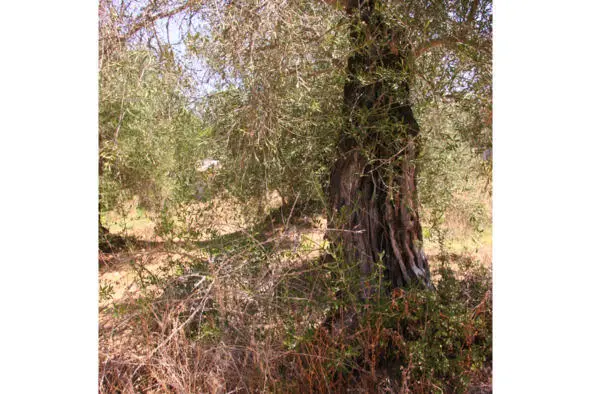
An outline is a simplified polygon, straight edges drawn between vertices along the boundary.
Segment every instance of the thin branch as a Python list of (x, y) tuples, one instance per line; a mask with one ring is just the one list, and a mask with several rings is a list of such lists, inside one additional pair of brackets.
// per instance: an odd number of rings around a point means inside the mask
[(470, 25), (473, 21), (475, 17), (476, 13), (477, 8), (478, 10), (479, 4), (479, 0), (474, 0), (472, 3), (470, 10), (466, 18), (465, 24)]
[(466, 43), (462, 39), (455, 37), (448, 37), (440, 39), (435, 39), (431, 40), (421, 43), (418, 47), (414, 49), (413, 54), (416, 59), (425, 53), (435, 48), (443, 46), (446, 47), (454, 47), (460, 43)]
[[(196, 308), (188, 318), (179, 326), (162, 342), (153, 350), (149, 354), (148, 358), (155, 354), (160, 348), (166, 344), (182, 329), (189, 323), (190, 323), (197, 314), (198, 313), (203, 311), (203, 307), (211, 289), (214, 283), (213, 280), (206, 291), (206, 292), (202, 302), (201, 303), (201, 308)], [(134, 373), (135, 375), (135, 370)]]
[(473, 0), (472, 4), (460, 29), (459, 35), (455, 36), (450, 36), (438, 39), (429, 40), (420, 44), (413, 52), (415, 58), (417, 58), (423, 54), (437, 47), (442, 47), (454, 48), (458, 44), (468, 44), (469, 42), (466, 37), (470, 26), (474, 20), (478, 7), (479, 9), (480, 0)]
[(128, 39), (134, 35), (142, 29), (148, 27), (152, 25), (157, 21), (161, 19), (168, 18), (172, 17), (197, 5), (197, 2), (193, 0), (188, 0), (186, 3), (178, 7), (168, 11), (146, 16), (143, 15), (137, 18), (136, 17), (136, 21), (129, 30), (124, 36), (125, 39)]

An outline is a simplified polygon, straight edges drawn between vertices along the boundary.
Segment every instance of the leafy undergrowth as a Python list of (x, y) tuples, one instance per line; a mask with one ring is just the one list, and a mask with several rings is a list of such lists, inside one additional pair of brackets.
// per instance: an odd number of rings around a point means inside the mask
[(272, 232), (257, 228), (224, 235), (205, 242), (168, 243), (158, 249), (158, 263), (145, 259), (140, 261), (132, 255), (129, 263), (134, 274), (131, 281), (136, 292), (115, 296), (108, 282), (101, 285), (100, 357), (99, 390), (104, 393), (123, 392), (219, 393), (232, 392), (369, 392), (432, 393), (491, 392), (492, 356), (492, 291), (490, 270), (468, 255), (455, 254), (431, 256), (437, 290), (399, 289), (363, 302), (356, 297), (349, 270), (333, 259), (325, 259), (326, 246), (322, 241), (322, 229), (304, 223), (294, 224), (290, 228), (277, 226)]

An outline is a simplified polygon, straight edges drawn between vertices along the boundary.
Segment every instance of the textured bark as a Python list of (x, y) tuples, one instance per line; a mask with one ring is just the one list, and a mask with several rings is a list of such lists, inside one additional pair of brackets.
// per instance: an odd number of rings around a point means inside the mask
[[(351, 37), (355, 50), (348, 60), (348, 78), (344, 91), (344, 109), (347, 122), (339, 144), (339, 158), (332, 169), (329, 192), (330, 202), (333, 212), (330, 222), (329, 238), (337, 245), (341, 245), (344, 258), (349, 264), (359, 264), (362, 281), (362, 297), (367, 298), (375, 291), (380, 282), (388, 288), (406, 286), (415, 282), (431, 288), (429, 265), (422, 248), (422, 232), (419, 220), (416, 184), (416, 159), (419, 148), (418, 143), (419, 126), (414, 117), (409, 101), (408, 72), (405, 71), (407, 51), (399, 32), (386, 26), (375, 7), (375, 1), (350, 1), (348, 10), (352, 18)], [(385, 269), (377, 273), (379, 260)], [(370, 278), (378, 278), (379, 282), (371, 282)]]

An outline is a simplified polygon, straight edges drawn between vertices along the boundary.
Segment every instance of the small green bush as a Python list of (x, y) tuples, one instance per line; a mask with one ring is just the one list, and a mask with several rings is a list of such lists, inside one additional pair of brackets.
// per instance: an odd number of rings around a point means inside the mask
[(341, 317), (354, 314), (357, 321), (353, 329), (336, 330), (332, 327), (320, 327), (309, 337), (299, 343), (297, 361), (300, 366), (297, 376), (299, 385), (315, 392), (329, 392), (362, 387), (373, 391), (379, 387), (397, 392), (428, 393), (462, 393), (482, 384), (491, 385), (486, 379), (482, 382), (483, 371), (492, 369), (492, 288), (490, 272), (483, 268), (468, 268), (461, 279), (449, 267), (438, 270), (441, 276), (435, 292), (416, 288), (394, 291), (391, 297), (372, 303), (371, 308), (364, 305), (342, 309)]

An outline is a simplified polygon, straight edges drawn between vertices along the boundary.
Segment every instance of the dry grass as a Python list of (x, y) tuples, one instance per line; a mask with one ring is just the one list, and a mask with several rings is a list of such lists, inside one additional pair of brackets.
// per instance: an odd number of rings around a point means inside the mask
[[(379, 322), (366, 322), (353, 333), (323, 328), (328, 313), (327, 306), (335, 301), (330, 272), (318, 259), (325, 251), (323, 238), (326, 221), (320, 217), (269, 221), (255, 228), (230, 204), (219, 201), (212, 207), (195, 206), (190, 213), (198, 214), (199, 222), (177, 221), (183, 225), (204, 226), (215, 231), (201, 232), (199, 238), (190, 240), (153, 238), (150, 242), (136, 243), (130, 248), (107, 257), (99, 273), (103, 292), (99, 309), (100, 320), (99, 357), (100, 361), (99, 390), (104, 393), (123, 392), (225, 393), (230, 392), (340, 392), (344, 390), (364, 392), (418, 392), (418, 386), (431, 393), (436, 388), (411, 380), (412, 365), (407, 365), (400, 380), (378, 361), (390, 352), (380, 344), (386, 337), (390, 346), (397, 341), (396, 332)], [(452, 268), (459, 269), (461, 261), (478, 261), (490, 264), (490, 247), (483, 247), (475, 254), (465, 253), (451, 254)], [(342, 372), (351, 368), (347, 347), (351, 342), (362, 343), (362, 359), (374, 361), (354, 366), (359, 372), (353, 375)], [(479, 370), (471, 375), (473, 390), (480, 384), (485, 392), (490, 391), (490, 372)], [(433, 254), (431, 260), (435, 271), (442, 263)]]

